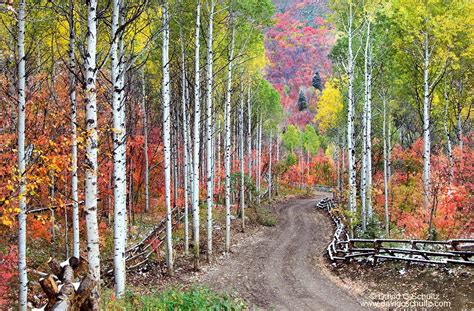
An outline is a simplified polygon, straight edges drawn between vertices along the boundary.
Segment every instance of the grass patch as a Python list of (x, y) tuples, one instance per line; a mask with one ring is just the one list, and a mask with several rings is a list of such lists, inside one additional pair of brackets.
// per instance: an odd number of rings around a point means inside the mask
[(231, 297), (227, 295), (217, 293), (205, 287), (192, 287), (188, 289), (178, 288), (170, 288), (160, 293), (154, 293), (147, 295), (136, 294), (129, 292), (125, 295), (124, 299), (118, 300), (111, 299), (111, 293), (103, 294), (103, 310), (121, 310), (125, 311), (132, 310), (161, 310), (165, 311), (186, 310), (242, 310), (246, 308), (245, 303), (240, 299)]
[(277, 219), (275, 215), (267, 208), (266, 207), (258, 206), (256, 208), (257, 222), (262, 225), (269, 227), (272, 227), (276, 225)]

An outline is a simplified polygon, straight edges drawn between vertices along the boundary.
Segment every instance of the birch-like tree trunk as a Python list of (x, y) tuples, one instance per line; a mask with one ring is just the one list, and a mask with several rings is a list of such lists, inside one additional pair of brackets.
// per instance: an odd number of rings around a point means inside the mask
[(217, 116), (217, 134), (216, 132), (217, 138), (217, 152), (216, 150), (217, 164), (216, 170), (217, 178), (217, 188), (220, 195), (221, 181), (221, 132), (221, 120), (219, 116)]
[(162, 56), (163, 76), (162, 85), (163, 107), (163, 139), (165, 189), (166, 222), (166, 259), (168, 274), (173, 275), (173, 260), (172, 237), (172, 226), (171, 203), (171, 144), (170, 140), (171, 122), (170, 105), (171, 101), (170, 94), (170, 76), (169, 53), (169, 36), (170, 32), (169, 27), (169, 22), (168, 1), (166, 0), (163, 5), (163, 33)]
[(367, 73), (367, 119), (366, 126), (367, 136), (366, 149), (367, 147), (366, 156), (367, 165), (366, 178), (366, 188), (367, 210), (367, 215), (370, 222), (373, 218), (372, 197), (372, 125), (372, 60), (372, 51), (370, 25), (369, 21), (367, 33), (368, 40), (367, 49), (368, 47)]
[(429, 39), (427, 31), (425, 34), (424, 51), (424, 84), (423, 107), (423, 175), (424, 197), (424, 206), (425, 210), (429, 210), (430, 206), (430, 180), (431, 176), (430, 151), (430, 98), (429, 75), (429, 60), (430, 56), (429, 45)]
[[(280, 160), (280, 138), (279, 134), (280, 130), (277, 126), (276, 137), (276, 162), (278, 163)], [(275, 177), (274, 185), (275, 191), (275, 195), (278, 196), (279, 174), (278, 176), (278, 173)]]
[(257, 204), (260, 204), (260, 200), (261, 182), (261, 163), (262, 143), (262, 130), (263, 124), (262, 113), (260, 112), (259, 122), (258, 127), (258, 133), (257, 158), (256, 175), (256, 179), (257, 199)]
[(369, 84), (369, 67), (370, 33), (370, 21), (367, 21), (367, 27), (366, 42), (364, 52), (364, 85), (365, 89), (364, 94), (363, 119), (363, 135), (362, 158), (360, 197), (361, 197), (361, 211), (362, 229), (365, 233), (367, 226), (367, 187), (369, 171), (369, 163), (370, 161), (368, 153), (368, 145), (369, 137), (370, 133), (368, 129)]
[[(251, 92), (251, 86), (249, 82), (247, 97), (247, 115), (248, 119), (247, 130), (247, 149), (248, 173), (250, 181), (252, 180), (252, 142), (251, 138), (252, 136), (251, 119), (252, 113)], [(249, 194), (248, 205), (250, 206), (252, 198), (251, 190), (250, 192), (249, 190)]]
[(143, 116), (143, 126), (144, 144), (145, 174), (145, 212), (148, 213), (149, 211), (149, 160), (148, 149), (149, 151), (148, 144), (148, 113), (146, 105), (146, 90), (145, 69), (144, 65), (141, 72), (142, 93), (141, 100), (142, 104)]
[(125, 291), (125, 279), (126, 275), (125, 266), (125, 260), (127, 212), (126, 159), (126, 148), (125, 105), (123, 86), (124, 71), (122, 72), (123, 67), (121, 63), (123, 60), (122, 49), (118, 47), (123, 39), (122, 32), (118, 33), (121, 18), (119, 18), (122, 8), (122, 0), (113, 0), (112, 5), (113, 9), (112, 16), (111, 27), (113, 39), (110, 52), (111, 54), (111, 80), (113, 84), (113, 92), (112, 101), (114, 130), (113, 131), (113, 143), (114, 147), (113, 152), (114, 188), (114, 268), (115, 294), (118, 299), (122, 297)]
[(448, 125), (447, 120), (448, 122), (448, 117), (449, 99), (447, 93), (446, 83), (445, 81), (444, 90), (445, 108), (443, 121), (444, 127), (447, 143), (447, 148), (449, 163), (449, 179), (448, 177), (449, 185), (449, 193), (451, 192), (451, 188), (454, 177), (454, 158), (452, 150), (452, 143)]
[(230, 179), (231, 169), (230, 165), (231, 151), (231, 131), (230, 127), (231, 119), (230, 113), (231, 109), (231, 93), (232, 79), (233, 57), (234, 50), (235, 28), (232, 19), (232, 12), (230, 17), (232, 25), (230, 49), (228, 59), (228, 74), (226, 88), (225, 115), (225, 172), (226, 176), (225, 181), (225, 194), (226, 216), (226, 231), (225, 248), (226, 252), (230, 252), (231, 226), (230, 195), (231, 180)]
[(193, 143), (193, 193), (192, 197), (193, 215), (193, 235), (194, 243), (193, 247), (194, 255), (194, 268), (199, 270), (199, 258), (200, 248), (199, 227), (200, 223), (199, 218), (199, 165), (200, 157), (199, 159), (200, 149), (200, 133), (199, 129), (201, 112), (200, 111), (200, 32), (201, 21), (200, 17), (201, 4), (200, 0), (197, 0), (195, 34), (195, 68), (194, 101), (194, 106)]
[(272, 143), (273, 139), (272, 132), (272, 128), (270, 128), (269, 145), (269, 156), (268, 175), (268, 195), (270, 202), (272, 199)]
[(189, 179), (189, 160), (188, 123), (188, 119), (186, 106), (187, 100), (187, 91), (186, 68), (186, 57), (184, 43), (184, 39), (182, 33), (182, 29), (180, 26), (181, 58), (181, 100), (183, 120), (182, 119), (183, 147), (183, 188), (184, 228), (184, 252), (187, 256), (189, 252), (189, 209), (188, 203), (189, 187), (188, 183)]
[(71, 186), (72, 208), (73, 243), (73, 256), (79, 258), (80, 254), (79, 225), (79, 213), (78, 190), (77, 156), (77, 114), (75, 77), (76, 71), (75, 48), (75, 41), (76, 37), (75, 30), (74, 7), (74, 0), (69, 0), (69, 34), (70, 38), (69, 45), (69, 71), (70, 69), (69, 78), (69, 89), (71, 113), (71, 140), (72, 144), (71, 149)]
[(87, 48), (84, 68), (86, 75), (85, 79), (86, 83), (85, 88), (86, 119), (85, 168), (85, 205), (87, 244), (89, 267), (89, 272), (92, 278), (98, 283), (100, 279), (100, 261), (99, 238), (97, 215), (97, 200), (98, 196), (97, 187), (98, 177), (97, 179), (98, 165), (97, 157), (98, 153), (98, 142), (97, 123), (96, 80), (97, 76), (96, 59), (97, 27), (97, 0), (91, 0), (87, 2), (88, 7), (87, 22)]
[(207, 159), (206, 163), (207, 167), (206, 171), (207, 177), (206, 181), (207, 183), (206, 187), (207, 205), (207, 261), (210, 262), (212, 254), (212, 225), (213, 221), (212, 216), (213, 194), (212, 177), (213, 170), (212, 169), (212, 96), (213, 74), (213, 25), (214, 5), (214, 1), (212, 0), (210, 2), (208, 31), (207, 46), (207, 77), (206, 81), (207, 85), (207, 91), (206, 95), (207, 99), (206, 114), (206, 153)]
[(245, 232), (245, 181), (244, 177), (245, 171), (245, 166), (244, 146), (245, 142), (243, 126), (244, 102), (243, 84), (241, 84), (240, 100), (239, 123), (239, 141), (240, 139), (239, 148), (239, 156), (241, 176), (240, 177), (240, 197), (239, 201), (240, 205), (240, 214), (242, 222), (241, 221), (242, 227), (242, 232)]
[(349, 211), (353, 214), (351, 218), (355, 216), (356, 208), (356, 176), (355, 145), (354, 117), (355, 115), (355, 105), (353, 92), (354, 78), (354, 61), (352, 45), (353, 35), (353, 25), (352, 2), (349, 5), (348, 40), (348, 62), (347, 73), (349, 77), (348, 90), (348, 129), (347, 133), (348, 153), (349, 186)]
[(384, 198), (385, 220), (385, 233), (388, 238), (390, 233), (389, 228), (390, 222), (389, 224), (390, 219), (389, 208), (389, 188), (388, 161), (389, 163), (388, 156), (388, 146), (386, 129), (387, 127), (387, 106), (385, 92), (382, 85), (382, 91), (383, 113), (383, 123), (382, 127), (383, 143), (383, 147), (384, 169)]
[(19, 223), (18, 232), (18, 262), (19, 284), (19, 310), (27, 310), (27, 294), (28, 284), (26, 260), (26, 183), (26, 178), (25, 173), (26, 169), (25, 148), (25, 130), (26, 108), (25, 92), (26, 80), (26, 75), (25, 66), (26, 62), (25, 55), (25, 23), (26, 5), (25, 0), (20, 0), (18, 11), (18, 36), (17, 40), (18, 46), (18, 165), (20, 181), (19, 186), (19, 210), (18, 219)]

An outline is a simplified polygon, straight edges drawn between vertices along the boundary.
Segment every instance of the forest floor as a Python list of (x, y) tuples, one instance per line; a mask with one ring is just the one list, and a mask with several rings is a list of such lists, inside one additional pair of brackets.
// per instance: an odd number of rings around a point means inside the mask
[[(254, 209), (248, 209), (248, 219), (245, 234), (240, 231), (240, 219), (235, 219), (233, 223), (232, 250), (230, 254), (225, 254), (223, 249), (225, 229), (219, 227), (214, 237), (215, 247), (214, 256), (210, 264), (206, 264), (203, 257), (200, 272), (193, 271), (190, 257), (180, 256), (175, 260), (176, 274), (172, 277), (165, 276), (163, 266), (158, 266), (146, 272), (129, 276), (129, 280), (138, 292), (145, 294), (169, 286), (206, 286), (234, 297), (243, 298), (251, 309), (302, 310), (361, 310), (374, 309), (395, 310), (401, 307), (416, 309), (445, 310), (471, 310), (474, 305), (470, 295), (473, 284), (472, 270), (453, 268), (444, 270), (436, 267), (416, 266), (407, 267), (403, 264), (393, 263), (378, 264), (375, 268), (368, 264), (359, 263), (341, 264), (335, 267), (326, 258), (326, 247), (330, 241), (334, 228), (328, 216), (315, 208), (316, 203), (328, 193), (317, 193), (310, 198), (287, 198), (279, 202), (275, 201), (267, 207), (277, 219), (276, 226), (266, 228), (255, 221)], [(418, 303), (418, 305), (400, 305), (396, 303)], [(429, 306), (429, 303), (439, 304)]]

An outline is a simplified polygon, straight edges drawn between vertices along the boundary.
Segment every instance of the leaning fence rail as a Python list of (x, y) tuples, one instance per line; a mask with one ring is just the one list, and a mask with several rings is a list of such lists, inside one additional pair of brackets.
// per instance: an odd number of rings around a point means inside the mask
[(390, 260), (403, 261), (411, 263), (438, 264), (452, 264), (469, 265), (474, 266), (474, 239), (455, 239), (444, 241), (418, 240), (386, 239), (351, 239), (343, 220), (339, 217), (335, 211), (336, 204), (334, 200), (330, 198), (324, 198), (317, 203), (316, 207), (328, 212), (336, 227), (331, 241), (327, 248), (327, 252), (330, 260), (335, 262), (340, 261), (349, 261), (355, 258), (365, 258), (372, 261), (374, 264), (379, 260)]

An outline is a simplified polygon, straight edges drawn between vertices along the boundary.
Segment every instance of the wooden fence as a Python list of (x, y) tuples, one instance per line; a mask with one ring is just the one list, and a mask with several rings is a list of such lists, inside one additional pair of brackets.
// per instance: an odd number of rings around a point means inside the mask
[(418, 240), (386, 239), (351, 239), (343, 220), (337, 214), (334, 209), (336, 205), (334, 200), (329, 198), (325, 198), (317, 203), (316, 207), (324, 210), (328, 212), (336, 227), (331, 243), (327, 247), (328, 255), (331, 261), (349, 261), (355, 258), (364, 258), (370, 261), (374, 264), (378, 261), (390, 260), (403, 261), (411, 263), (436, 264), (457, 264), (474, 266), (474, 239), (455, 239), (444, 241)]
[[(154, 228), (150, 230), (140, 242), (131, 247), (126, 250), (126, 256), (125, 258), (127, 271), (132, 271), (144, 266), (148, 262), (151, 255), (158, 252), (166, 237), (166, 223), (164, 217)], [(172, 218), (172, 228), (174, 229), (184, 218), (184, 211), (177, 208), (177, 207), (171, 210)], [(105, 269), (105, 276), (113, 277), (113, 267), (109, 265), (106, 265)], [(113, 261), (109, 260), (110, 264)]]

